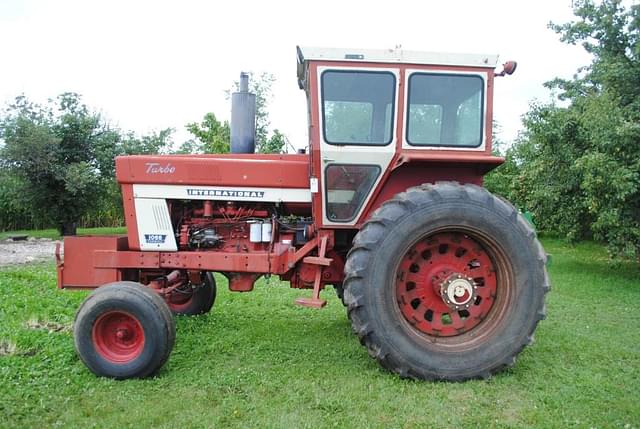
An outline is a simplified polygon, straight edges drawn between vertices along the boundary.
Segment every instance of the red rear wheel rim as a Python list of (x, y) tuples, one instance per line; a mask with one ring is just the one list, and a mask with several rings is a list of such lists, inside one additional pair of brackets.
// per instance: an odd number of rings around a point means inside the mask
[(110, 311), (101, 315), (94, 324), (92, 332), (92, 336), (96, 351), (105, 359), (111, 362), (118, 363), (124, 363), (129, 362), (137, 358), (142, 352), (144, 347), (145, 339), (144, 331), (139, 321), (129, 313), (121, 311)]
[[(485, 246), (468, 234), (460, 232), (440, 232), (427, 237), (414, 244), (403, 256), (397, 269), (396, 286), (396, 298), (399, 309), (407, 322), (416, 330), (429, 336), (444, 337), (453, 337), (467, 333), (486, 319), (494, 306), (497, 294), (496, 267)], [(456, 290), (459, 302), (446, 298), (456, 296), (451, 289), (446, 288), (461, 285)]]

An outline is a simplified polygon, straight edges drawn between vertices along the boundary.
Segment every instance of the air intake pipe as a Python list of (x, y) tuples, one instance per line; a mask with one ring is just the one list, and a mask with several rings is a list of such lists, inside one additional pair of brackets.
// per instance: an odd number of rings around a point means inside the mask
[(255, 153), (255, 132), (256, 96), (248, 91), (248, 79), (249, 77), (247, 73), (242, 72), (240, 75), (239, 91), (232, 93), (231, 131), (230, 129), (231, 139), (231, 153)]

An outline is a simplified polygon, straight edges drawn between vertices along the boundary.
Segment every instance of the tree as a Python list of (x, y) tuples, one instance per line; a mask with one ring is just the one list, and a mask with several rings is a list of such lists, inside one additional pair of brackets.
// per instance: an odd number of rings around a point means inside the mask
[(511, 149), (516, 168), (509, 171), (512, 183), (511, 196), (516, 203), (533, 211), (539, 224), (545, 229), (558, 232), (571, 239), (594, 238), (606, 242), (612, 254), (640, 257), (640, 5), (634, 5), (625, 10), (620, 0), (604, 0), (597, 4), (590, 0), (580, 0), (575, 3), (574, 12), (578, 20), (563, 24), (549, 24), (560, 35), (562, 41), (571, 44), (581, 44), (593, 57), (592, 63), (580, 69), (572, 80), (555, 79), (545, 85), (559, 92), (557, 97), (570, 103), (565, 108), (552, 103), (544, 105), (534, 104), (524, 118), (524, 133)]
[(122, 219), (120, 191), (115, 179), (115, 157), (119, 155), (145, 153), (158, 153), (167, 151), (171, 144), (172, 128), (139, 137), (130, 132), (123, 135), (120, 130), (111, 128), (100, 116), (83, 104), (79, 95), (74, 93), (65, 93), (43, 105), (32, 103), (24, 96), (17, 97), (14, 103), (6, 108), (0, 121), (0, 136), (4, 141), (4, 145), (0, 150), (0, 165), (3, 169), (2, 182), (2, 194), (10, 197), (15, 203), (0, 204), (2, 227), (9, 227), (27, 225), (38, 228), (53, 225), (64, 235), (73, 235), (80, 220), (90, 218), (100, 222), (108, 217), (110, 225)]
[(584, 195), (584, 206), (593, 219), (591, 230), (595, 237), (608, 243), (610, 250), (616, 254), (635, 255), (640, 262), (640, 4), (632, 5), (627, 11), (619, 0), (605, 0), (597, 5), (591, 0), (584, 0), (577, 3), (575, 13), (580, 20), (560, 25), (551, 24), (551, 28), (560, 34), (563, 41), (572, 44), (580, 43), (594, 57), (590, 66), (582, 70), (583, 74), (570, 81), (557, 80), (550, 82), (548, 86), (561, 89), (560, 96), (572, 101), (568, 110), (578, 116), (578, 126), (585, 141), (575, 149), (580, 152), (575, 161), (575, 168), (581, 177), (580, 188)]
[[(7, 230), (16, 230), (34, 226), (34, 217), (24, 198), (24, 184), (20, 177), (5, 169), (0, 169), (0, 231)], [(42, 223), (36, 227), (43, 227)]]
[(579, 43), (588, 52), (594, 56), (590, 65), (579, 70), (582, 76), (575, 76), (573, 80), (556, 79), (548, 83), (547, 86), (560, 88), (563, 92), (559, 95), (561, 99), (577, 100), (589, 96), (611, 95), (619, 106), (632, 106), (637, 113), (640, 106), (640, 5), (634, 4), (627, 11), (620, 0), (605, 0), (598, 4), (591, 0), (577, 0), (574, 7), (574, 13), (580, 20), (562, 24), (549, 23), (550, 28), (560, 34), (563, 42), (574, 45)]
[(149, 134), (137, 136), (134, 132), (126, 132), (121, 138), (120, 144), (117, 148), (120, 155), (147, 154), (158, 154), (167, 153), (170, 149), (172, 145), (172, 137), (174, 132), (174, 128), (168, 128), (158, 131), (153, 131)]
[(199, 152), (210, 153), (228, 153), (230, 150), (230, 127), (228, 121), (221, 122), (216, 118), (215, 114), (210, 112), (206, 114), (200, 123), (193, 122), (186, 125), (186, 128), (197, 140), (189, 140), (182, 145), (179, 152), (184, 153), (195, 153)]
[(515, 193), (515, 182), (514, 178), (519, 174), (520, 170), (513, 148), (509, 147), (501, 140), (496, 137), (500, 129), (496, 121), (493, 122), (493, 136), (492, 149), (493, 155), (505, 157), (505, 161), (500, 167), (492, 171), (484, 177), (484, 186), (491, 192), (501, 196), (510, 201), (515, 202), (514, 191)]
[(79, 95), (72, 93), (64, 93), (57, 97), (56, 101), (44, 106), (31, 103), (23, 96), (17, 98), (14, 104), (10, 105), (0, 123), (0, 132), (5, 144), (2, 150), (2, 166), (10, 170), (23, 180), (26, 197), (32, 210), (51, 220), (63, 235), (73, 235), (76, 231), (76, 223), (84, 213), (97, 203), (96, 195), (100, 190), (101, 179), (93, 143), (97, 139), (108, 130), (100, 116), (92, 112), (82, 103)]
[(287, 137), (277, 129), (274, 129), (272, 134), (267, 141), (262, 144), (258, 150), (262, 153), (280, 153), (284, 152), (287, 145), (288, 141)]

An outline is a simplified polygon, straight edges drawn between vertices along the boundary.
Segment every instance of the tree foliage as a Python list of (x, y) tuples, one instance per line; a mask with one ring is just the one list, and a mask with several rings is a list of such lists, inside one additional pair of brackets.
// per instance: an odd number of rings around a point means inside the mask
[(186, 128), (195, 138), (195, 140), (191, 140), (184, 143), (180, 149), (181, 153), (228, 153), (230, 150), (230, 126), (228, 121), (221, 122), (216, 118), (215, 114), (210, 112), (205, 115), (200, 123), (195, 122), (186, 124)]
[(120, 201), (119, 189), (115, 181), (115, 157), (119, 155), (141, 153), (157, 153), (165, 151), (170, 147), (172, 130), (168, 129), (142, 137), (129, 133), (122, 135), (119, 130), (111, 128), (103, 118), (83, 104), (80, 95), (73, 93), (64, 93), (44, 105), (33, 103), (24, 96), (20, 96), (6, 108), (0, 120), (0, 136), (5, 144), (0, 149), (0, 165), (3, 169), (2, 181), (3, 189), (2, 194), (12, 201), (2, 204), (2, 227), (16, 226), (28, 219), (33, 227), (56, 226), (65, 235), (75, 234), (77, 222), (91, 213), (108, 212), (118, 216)]
[(533, 211), (540, 226), (560, 233), (571, 239), (594, 238), (606, 242), (613, 254), (640, 257), (640, 4), (625, 9), (620, 0), (605, 0), (598, 4), (591, 0), (576, 1), (574, 12), (577, 19), (569, 23), (549, 25), (565, 43), (579, 44), (592, 55), (592, 63), (580, 69), (572, 80), (556, 79), (545, 84), (556, 92), (559, 98), (568, 102), (566, 108), (555, 104), (534, 104), (524, 118), (524, 134), (507, 153), (507, 167), (498, 171), (487, 183), (521, 206)]
[(80, 217), (96, 203), (95, 195), (100, 183), (100, 173), (93, 143), (106, 130), (98, 115), (90, 111), (81, 102), (78, 94), (64, 93), (45, 107), (31, 103), (24, 97), (18, 97), (13, 105), (9, 106), (0, 128), (5, 145), (2, 150), (2, 159), (3, 167), (15, 172), (25, 185), (25, 197), (33, 211), (49, 217), (63, 234), (75, 234), (75, 224)]
[(9, 171), (5, 169), (0, 169), (0, 229), (14, 230), (21, 229), (27, 225), (30, 227), (42, 228), (50, 225), (46, 222), (40, 222), (34, 215), (23, 197), (24, 193), (24, 184), (22, 179)]

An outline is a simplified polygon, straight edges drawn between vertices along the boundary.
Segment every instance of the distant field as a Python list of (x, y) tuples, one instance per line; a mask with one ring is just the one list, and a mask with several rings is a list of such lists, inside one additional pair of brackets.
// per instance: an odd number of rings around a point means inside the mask
[(242, 294), (229, 292), (220, 277), (218, 299), (211, 314), (194, 318), (177, 318), (177, 343), (169, 362), (155, 379), (119, 381), (95, 378), (76, 358), (70, 329), (76, 309), (87, 293), (56, 290), (54, 264), (24, 266), (0, 269), (0, 417), (0, 427), (91, 427), (340, 428), (363, 427), (396, 428), (470, 427), (605, 427), (640, 428), (640, 270), (635, 263), (609, 264), (605, 251), (593, 243), (573, 247), (556, 240), (544, 240), (545, 249), (554, 256), (550, 270), (553, 286), (548, 298), (548, 317), (536, 332), (536, 342), (522, 353), (514, 368), (489, 380), (455, 384), (407, 381), (380, 369), (354, 337), (342, 306), (331, 289), (323, 293), (330, 303), (321, 311), (294, 306), (293, 299), (310, 291), (292, 291), (275, 279), (260, 281), (254, 293)]

